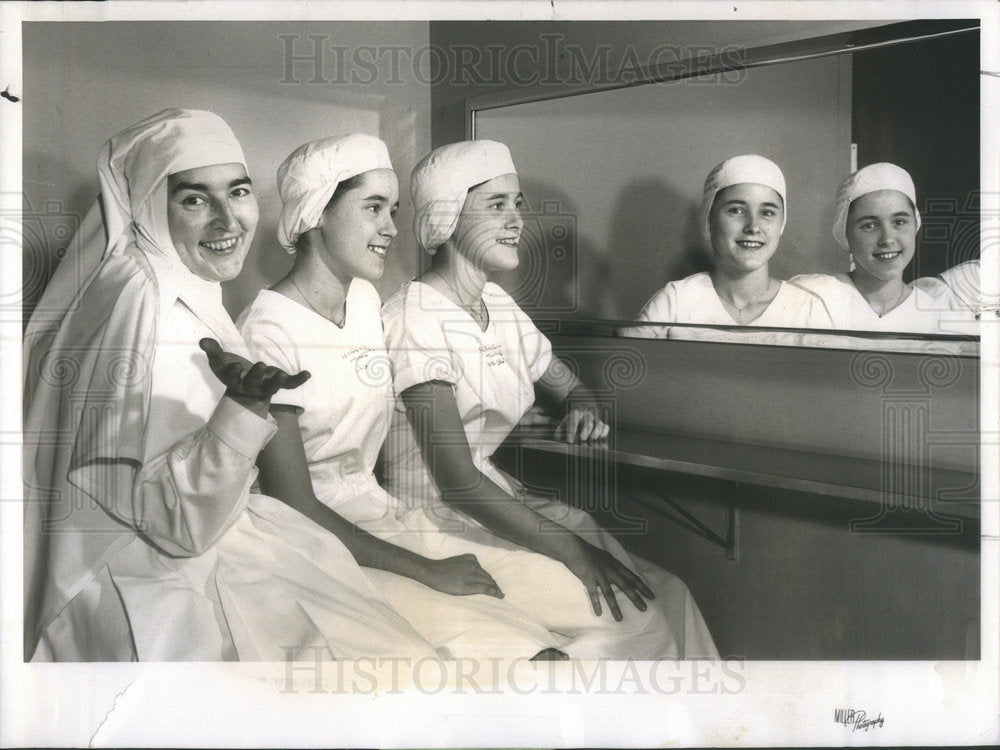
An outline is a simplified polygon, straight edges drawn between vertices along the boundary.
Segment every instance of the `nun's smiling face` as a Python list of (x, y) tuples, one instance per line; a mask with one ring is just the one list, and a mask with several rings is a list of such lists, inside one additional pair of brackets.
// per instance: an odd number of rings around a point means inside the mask
[(182, 262), (193, 274), (210, 281), (225, 281), (233, 279), (240, 273), (252, 240), (259, 216), (258, 204), (245, 168), (241, 163), (230, 163), (205, 166), (177, 172), (168, 176), (168, 224), (172, 242)]
[(851, 203), (847, 218), (846, 236), (857, 267), (855, 273), (885, 282), (901, 280), (905, 269), (913, 259), (915, 249), (916, 221), (913, 206), (907, 196), (897, 190), (879, 190), (861, 196)]
[(783, 224), (783, 202), (780, 196), (772, 187), (754, 183), (741, 183), (724, 188), (716, 194), (709, 216), (709, 224), (713, 254), (716, 264), (723, 270), (738, 273), (746, 273), (765, 267), (777, 248)]
[(514, 269), (519, 263), (518, 248), (523, 222), (521, 211), (523, 200), (517, 175), (512, 173), (497, 177), (469, 189), (452, 239), (460, 254), (467, 258), (474, 266), (488, 273)]

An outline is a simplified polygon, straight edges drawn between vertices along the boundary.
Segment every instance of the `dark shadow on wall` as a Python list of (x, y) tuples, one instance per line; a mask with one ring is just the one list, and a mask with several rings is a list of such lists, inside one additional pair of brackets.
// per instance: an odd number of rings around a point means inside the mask
[(591, 272), (586, 266), (593, 264), (594, 242), (580, 231), (579, 208), (559, 186), (525, 179), (520, 185), (526, 202), (521, 214), (524, 222), (519, 249), (520, 264), (516, 270), (495, 274), (493, 280), (509, 292), (530, 317), (566, 318), (580, 318), (599, 317), (602, 301), (584, 283)]
[[(616, 245), (608, 248), (608, 256), (615, 256), (618, 275), (612, 280), (614, 305), (614, 319), (631, 320), (638, 314), (648, 299), (668, 282), (711, 269), (711, 263), (698, 228), (698, 206), (658, 178), (631, 181), (618, 195), (612, 216), (609, 237), (618, 239)], [(665, 240), (669, 237), (680, 237), (680, 242), (672, 245)]]
[[(520, 248), (520, 266), (514, 271), (496, 274), (494, 280), (510, 292), (521, 307), (531, 316), (560, 318), (629, 320), (635, 317), (649, 297), (669, 281), (712, 269), (698, 226), (698, 207), (659, 180), (638, 180), (628, 185), (616, 198), (609, 237), (622, 238), (614, 244), (587, 232), (587, 217), (581, 215), (578, 205), (559, 186), (527, 179), (520, 184), (525, 195), (524, 226)], [(683, 224), (682, 240), (676, 247), (665, 244), (663, 238), (678, 232), (668, 230), (673, 222)]]

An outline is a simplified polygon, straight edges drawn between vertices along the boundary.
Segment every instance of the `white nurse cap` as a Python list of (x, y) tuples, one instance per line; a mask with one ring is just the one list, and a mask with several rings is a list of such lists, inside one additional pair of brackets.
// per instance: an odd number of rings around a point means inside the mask
[(867, 166), (854, 173), (843, 182), (837, 192), (837, 209), (833, 229), (833, 234), (837, 242), (846, 249), (850, 249), (846, 233), (848, 212), (852, 202), (866, 194), (882, 190), (893, 190), (904, 194), (913, 206), (917, 231), (921, 226), (920, 212), (916, 209), (916, 198), (915, 187), (911, 177), (907, 171), (892, 163), (882, 162)]
[(280, 166), (277, 173), (278, 189), (282, 204), (278, 227), (278, 241), (289, 253), (294, 252), (296, 243), (300, 235), (320, 224), (323, 212), (340, 183), (350, 178), (374, 169), (393, 169), (386, 144), (377, 138), (362, 134), (353, 134), (345, 137), (331, 137), (304, 144), (291, 153)]
[(787, 217), (787, 203), (785, 178), (780, 168), (771, 160), (756, 154), (734, 156), (719, 164), (710, 172), (705, 180), (701, 207), (700, 226), (705, 240), (710, 241), (709, 215), (717, 193), (725, 188), (738, 184), (760, 184), (771, 188), (779, 194), (783, 203), (783, 215), (781, 229), (783, 231)]
[(453, 235), (469, 188), (502, 175), (516, 173), (509, 150), (504, 144), (487, 139), (454, 143), (435, 149), (421, 160), (411, 174), (411, 196), (414, 203), (414, 233), (421, 248), (429, 251), (441, 245)]

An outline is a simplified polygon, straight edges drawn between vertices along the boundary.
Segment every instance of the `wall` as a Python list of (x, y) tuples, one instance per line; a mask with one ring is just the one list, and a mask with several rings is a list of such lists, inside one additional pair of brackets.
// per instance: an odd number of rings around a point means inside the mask
[[(390, 292), (416, 271), (407, 175), (430, 146), (430, 94), (417, 67), (380, 58), (374, 67), (361, 48), (367, 44), (413, 51), (428, 46), (428, 23), (118, 22), (113, 23), (25, 23), (23, 27), (24, 69), (23, 162), (26, 212), (47, 212), (46, 230), (28, 236), (25, 249), (25, 295), (28, 308), (54, 268), (54, 253), (68, 238), (61, 230), (87, 211), (97, 196), (96, 156), (106, 138), (144, 117), (169, 106), (210, 109), (228, 121), (244, 147), (261, 205), (261, 219), (251, 253), (240, 278), (223, 286), (229, 312), (237, 314), (264, 284), (276, 281), (291, 262), (274, 238), (279, 207), (274, 176), (278, 165), (293, 148), (311, 139), (354, 132), (366, 132), (386, 140), (400, 179), (399, 235), (389, 257), (380, 292)], [(303, 58), (289, 66), (289, 54)]]
[[(928, 461), (935, 467), (975, 473), (978, 468), (979, 418), (979, 357), (928, 353), (860, 352), (838, 349), (666, 340), (633, 339), (551, 334), (554, 349), (578, 372), (582, 380), (614, 405), (617, 423), (640, 430), (874, 460), (901, 454), (912, 463)], [(890, 435), (888, 430), (903, 429), (901, 420), (912, 420), (900, 435)]]

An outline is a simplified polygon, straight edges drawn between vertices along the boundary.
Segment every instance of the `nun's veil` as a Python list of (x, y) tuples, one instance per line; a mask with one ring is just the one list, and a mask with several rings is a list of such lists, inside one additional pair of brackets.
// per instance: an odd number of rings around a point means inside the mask
[(167, 177), (172, 173), (203, 166), (245, 162), (241, 147), (225, 121), (208, 111), (169, 109), (146, 119), (108, 140), (99, 156), (100, 201), (90, 210), (31, 317), (24, 339), (24, 423), (25, 659), (30, 658), (45, 627), (115, 553), (136, 536), (138, 520), (131, 504), (132, 484), (143, 460), (151, 368), (162, 312), (180, 298), (226, 342), (235, 327), (222, 305), (220, 284), (195, 277), (181, 262), (171, 243), (167, 221)]

